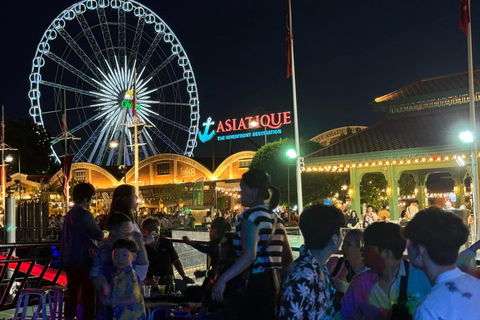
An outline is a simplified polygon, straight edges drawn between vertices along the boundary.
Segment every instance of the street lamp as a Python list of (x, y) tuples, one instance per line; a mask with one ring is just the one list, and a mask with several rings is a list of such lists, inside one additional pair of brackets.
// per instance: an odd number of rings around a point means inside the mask
[[(288, 208), (289, 208), (288, 217), (289, 223), (290, 221), (290, 214), (291, 210), (290, 201), (290, 177), (289, 172), (290, 164), (292, 163), (288, 163), (287, 166), (287, 184)], [(295, 159), (297, 158), (297, 154), (295, 150), (293, 149), (288, 149), (286, 153), (286, 156), (290, 159)]]
[(109, 144), (109, 147), (113, 149), (118, 147), (119, 144), (118, 143), (115, 139), (112, 139)]
[[(20, 152), (18, 149), (14, 149), (12, 148), (9, 150), (17, 151), (18, 153), (18, 162), (19, 184), (19, 199), (22, 200), (22, 194), (21, 177), (21, 169), (20, 164), (21, 166), (20, 157)], [(10, 154), (8, 154), (5, 158), (5, 162), (9, 163), (13, 161), (13, 156)]]
[[(126, 184), (126, 174), (127, 170), (126, 163), (126, 152), (124, 152), (125, 154), (124, 161), (124, 165), (120, 165), (119, 168), (120, 172), (123, 176), (124, 184)], [(119, 143), (114, 139), (112, 139), (109, 143), (109, 147), (112, 149), (114, 149), (118, 147), (119, 145)]]

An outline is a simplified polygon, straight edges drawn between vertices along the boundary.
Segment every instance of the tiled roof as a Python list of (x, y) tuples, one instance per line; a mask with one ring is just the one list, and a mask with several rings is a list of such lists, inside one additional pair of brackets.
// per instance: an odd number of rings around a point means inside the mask
[[(405, 114), (405, 116), (385, 120), (360, 132), (326, 147), (309, 155), (308, 158), (349, 155), (383, 151), (388, 151), (417, 148), (461, 145), (458, 136), (462, 130), (468, 129), (469, 123), (469, 116), (468, 109), (464, 107), (456, 107), (456, 108), (436, 110), (421, 111), (413, 113)], [(480, 110), (476, 114), (478, 123), (480, 120)]]
[[(468, 89), (468, 73), (465, 72), (438, 77), (425, 79), (415, 82), (397, 90), (375, 99), (375, 103), (379, 103), (388, 101), (397, 100), (414, 97), (433, 94), (463, 89)], [(474, 82), (475, 86), (480, 85), (480, 68), (474, 69)]]

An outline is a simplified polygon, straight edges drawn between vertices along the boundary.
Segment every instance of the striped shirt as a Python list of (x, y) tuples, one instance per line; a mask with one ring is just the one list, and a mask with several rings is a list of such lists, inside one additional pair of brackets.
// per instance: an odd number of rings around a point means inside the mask
[(240, 255), (242, 251), (242, 245), (241, 222), (243, 219), (247, 219), (253, 222), (257, 228), (259, 233), (259, 239), (257, 245), (257, 256), (252, 265), (252, 274), (260, 273), (270, 268), (282, 268), (282, 253), (283, 247), (286, 237), (286, 230), (282, 221), (277, 215), (277, 222), (274, 234), (269, 245), (266, 249), (262, 249), (264, 245), (268, 240), (272, 232), (272, 228), (274, 223), (276, 214), (263, 205), (258, 205), (242, 212), (238, 221), (235, 226), (236, 233), (233, 242), (237, 255)]

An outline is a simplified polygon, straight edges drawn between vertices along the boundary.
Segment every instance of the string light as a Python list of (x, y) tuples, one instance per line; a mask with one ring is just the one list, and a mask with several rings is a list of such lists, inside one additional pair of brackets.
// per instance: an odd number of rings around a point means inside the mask
[(239, 188), (235, 188), (231, 189), (227, 188), (216, 187), (217, 192), (219, 192), (224, 195), (230, 196), (236, 198), (241, 198), (241, 197), (239, 193), (241, 189)]
[[(381, 166), (385, 166), (384, 169), (387, 170), (386, 166), (393, 165), (399, 165), (404, 166), (408, 165), (425, 163), (430, 162), (435, 162), (452, 161), (459, 157), (464, 158), (468, 157), (464, 154), (459, 155), (455, 154), (448, 155), (439, 155), (427, 157), (416, 157), (400, 159), (383, 160), (379, 160), (368, 162), (363, 161), (356, 163), (337, 163), (329, 165), (317, 166), (309, 166), (302, 169), (305, 172), (332, 172), (339, 173), (348, 172), (350, 168), (364, 168)], [(480, 157), (480, 152), (478, 156)]]

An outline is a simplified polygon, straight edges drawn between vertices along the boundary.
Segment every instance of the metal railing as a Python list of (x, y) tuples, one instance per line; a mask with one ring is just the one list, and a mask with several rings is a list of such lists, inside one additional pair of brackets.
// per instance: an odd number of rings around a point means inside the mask
[(58, 284), (66, 285), (66, 281), (65, 276), (60, 269), (54, 267), (58, 260), (59, 243), (53, 242), (49, 243), (36, 243), (14, 244), (0, 244), (0, 265), (1, 269), (0, 276), (0, 292), (1, 296), (0, 303), (0, 310), (8, 310), (16, 307), (18, 296), (18, 292), (25, 288), (39, 288), (45, 285)]

